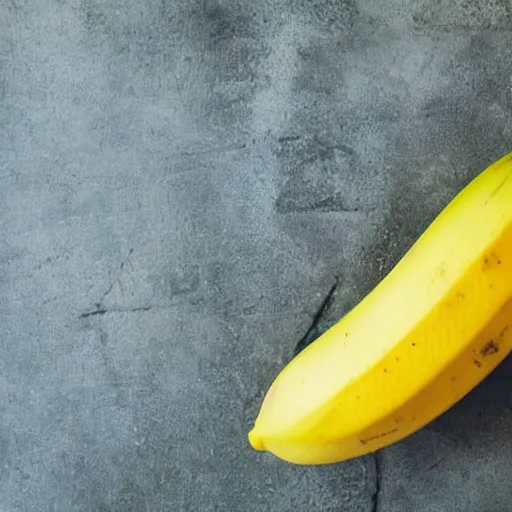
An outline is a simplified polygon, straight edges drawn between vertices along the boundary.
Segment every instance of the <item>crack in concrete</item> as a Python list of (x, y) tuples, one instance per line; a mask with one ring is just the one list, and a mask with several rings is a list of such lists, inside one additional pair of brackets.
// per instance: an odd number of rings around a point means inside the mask
[(380, 452), (376, 451), (373, 455), (374, 462), (375, 468), (375, 487), (374, 491), (372, 495), (372, 507), (371, 512), (379, 512), (380, 506), (379, 497), (380, 499), (381, 481), (381, 467)]
[[(106, 314), (113, 313), (113, 314), (117, 313), (119, 314), (124, 313), (128, 313), (143, 312), (150, 311), (158, 306), (154, 306), (148, 305), (150, 306), (143, 306), (132, 308), (128, 308), (124, 309), (120, 308), (114, 308), (110, 309), (104, 308), (99, 308), (95, 310), (91, 311), (84, 312), (80, 314), (80, 318), (88, 318), (94, 316), (102, 316)], [(162, 307), (158, 309), (163, 309)]]
[(125, 259), (121, 263), (119, 271), (115, 278), (111, 283), (107, 290), (103, 294), (99, 302), (97, 304), (99, 310), (103, 304), (103, 303), (106, 298), (111, 292), (116, 284), (119, 282), (122, 275), (124, 271), (124, 268), (130, 257), (133, 253), (135, 249), (131, 248), (128, 254)]
[(96, 309), (94, 310), (85, 312), (80, 315), (81, 318), (87, 318), (93, 316), (100, 316), (104, 315), (109, 312), (125, 312), (146, 311), (150, 309), (150, 307), (135, 308), (124, 311), (112, 309), (108, 309), (104, 306), (104, 302), (107, 297), (112, 291), (115, 285), (119, 283), (121, 287), (120, 280), (123, 274), (126, 263), (128, 262), (131, 255), (132, 255), (135, 249), (131, 248), (127, 255), (121, 263), (119, 269), (119, 271), (116, 276), (112, 281), (106, 291), (102, 295), (99, 301), (95, 303)]
[(295, 356), (309, 345), (318, 337), (319, 333), (318, 327), (321, 320), (331, 304), (332, 298), (338, 286), (338, 279), (336, 276), (335, 282), (330, 289), (316, 312), (308, 329), (303, 337), (298, 342), (295, 349)]

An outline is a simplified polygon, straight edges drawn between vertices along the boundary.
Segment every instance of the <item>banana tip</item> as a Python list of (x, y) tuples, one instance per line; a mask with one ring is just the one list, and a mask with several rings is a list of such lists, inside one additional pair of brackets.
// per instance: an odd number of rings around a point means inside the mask
[(262, 437), (257, 434), (254, 429), (250, 431), (248, 435), (249, 441), (251, 445), (255, 450), (260, 451), (264, 451), (265, 449), (264, 443)]

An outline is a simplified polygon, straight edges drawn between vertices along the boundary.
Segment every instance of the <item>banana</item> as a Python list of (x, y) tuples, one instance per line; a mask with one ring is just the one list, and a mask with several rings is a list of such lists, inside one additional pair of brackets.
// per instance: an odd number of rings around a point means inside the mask
[(337, 462), (370, 453), (403, 439), (424, 426), (451, 407), (481, 381), (508, 355), (512, 348), (512, 153), (492, 165), (469, 184), (441, 213), (388, 275), (349, 313), (290, 362), (270, 387), (249, 437), (250, 444), (257, 450), (265, 450), (289, 462), (300, 464), (320, 464)]

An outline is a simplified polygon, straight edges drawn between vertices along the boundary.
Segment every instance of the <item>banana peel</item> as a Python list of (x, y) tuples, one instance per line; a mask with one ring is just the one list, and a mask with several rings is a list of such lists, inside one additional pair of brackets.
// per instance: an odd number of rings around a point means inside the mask
[(290, 362), (270, 387), (249, 437), (250, 444), (257, 450), (265, 450), (291, 463), (304, 464), (334, 463), (370, 453), (403, 439), (423, 427), (455, 404), (488, 375), (512, 350), (512, 152), (492, 165), (469, 184), (440, 214), (395, 267), (355, 308)]

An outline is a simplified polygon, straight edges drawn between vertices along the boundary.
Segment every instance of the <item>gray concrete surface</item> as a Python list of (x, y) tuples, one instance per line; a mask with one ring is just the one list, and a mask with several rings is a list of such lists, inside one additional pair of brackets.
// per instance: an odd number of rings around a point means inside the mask
[(322, 322), (322, 330), (356, 303), (386, 272), (456, 192), (489, 163), (512, 149), (512, 8), (506, 0), (383, 0), (287, 0), (283, 2), (239, 0), (69, 0), (3, 0), (0, 4), (0, 512), (144, 512), (189, 511), (504, 512), (512, 510), (512, 403), (510, 359), (468, 398), (428, 428), (378, 455), (327, 467), (297, 468), (250, 449), (245, 437), (269, 383), (290, 357), (336, 277), (340, 279), (334, 300)]

